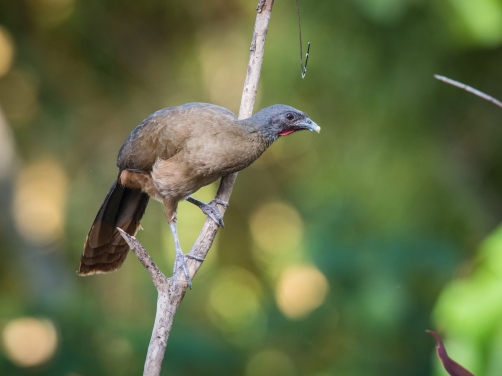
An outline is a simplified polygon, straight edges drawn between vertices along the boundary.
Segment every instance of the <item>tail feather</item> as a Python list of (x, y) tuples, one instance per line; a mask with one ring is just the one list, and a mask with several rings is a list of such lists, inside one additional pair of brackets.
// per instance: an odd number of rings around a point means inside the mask
[(82, 276), (100, 273), (110, 272), (120, 268), (128, 253), (129, 247), (116, 228), (120, 228), (129, 234), (134, 236), (139, 228), (141, 219), (148, 203), (149, 196), (139, 190), (125, 187), (115, 182), (111, 188), (102, 205), (87, 236), (84, 247), (84, 251), (81, 257), (80, 266), (77, 273)]

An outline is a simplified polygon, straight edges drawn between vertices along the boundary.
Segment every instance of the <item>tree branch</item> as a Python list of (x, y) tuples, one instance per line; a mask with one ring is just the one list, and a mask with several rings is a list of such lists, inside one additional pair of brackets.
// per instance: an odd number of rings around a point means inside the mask
[(121, 229), (117, 227), (117, 229), (121, 235), (125, 240), (133, 252), (142, 264), (147, 270), (152, 278), (152, 280), (157, 289), (162, 288), (168, 283), (168, 278), (162, 273), (146, 250), (136, 238), (130, 235)]
[[(172, 278), (167, 278), (157, 267), (145, 249), (137, 239), (118, 229), (123, 237), (142, 264), (147, 269), (158, 292), (157, 308), (154, 326), (145, 363), (144, 376), (159, 376), (174, 316), (186, 292), (188, 286), (181, 264), (174, 272)], [(253, 111), (263, 58), (265, 41), (274, 0), (260, 0), (257, 9), (257, 15), (250, 50), (250, 55), (238, 119), (244, 119), (250, 117)], [(201, 258), (205, 258), (213, 242), (219, 227), (212, 219), (207, 218), (198, 237), (189, 254)], [(238, 173), (235, 173), (222, 178), (216, 197), (228, 203)], [(202, 263), (190, 257), (187, 262), (190, 278), (194, 277)], [(223, 217), (226, 206), (218, 205), (218, 209)]]
[(436, 75), (434, 75), (435, 78), (446, 83), (464, 90), (484, 99), (492, 103), (501, 108), (502, 108), (502, 102), (501, 102), (495, 98), (484, 93), (470, 86), (466, 85), (462, 83), (448, 78), (444, 76)]

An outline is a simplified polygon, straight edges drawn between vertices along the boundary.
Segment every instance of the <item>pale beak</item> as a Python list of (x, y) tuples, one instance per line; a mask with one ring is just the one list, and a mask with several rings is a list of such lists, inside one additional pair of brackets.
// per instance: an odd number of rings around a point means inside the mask
[(296, 124), (296, 126), (301, 128), (303, 129), (307, 129), (314, 132), (319, 133), (321, 129), (316, 123), (311, 120), (312, 119), (307, 118), (306, 120)]

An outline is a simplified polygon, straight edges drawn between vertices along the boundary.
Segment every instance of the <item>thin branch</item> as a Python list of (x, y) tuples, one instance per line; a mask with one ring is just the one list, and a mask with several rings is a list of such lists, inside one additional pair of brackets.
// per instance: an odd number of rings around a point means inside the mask
[[(174, 316), (183, 298), (188, 287), (181, 265), (174, 272), (172, 278), (167, 278), (157, 267), (143, 246), (133, 237), (120, 230), (122, 236), (131, 248), (142, 264), (149, 272), (158, 291), (157, 309), (155, 320), (144, 369), (144, 376), (159, 376), (161, 369), (170, 332), (172, 327)], [(238, 119), (244, 119), (250, 117), (253, 111), (264, 53), (264, 47), (274, 0), (260, 0), (258, 4), (256, 21), (250, 49), (250, 55)], [(207, 218), (198, 237), (189, 254), (204, 259), (209, 251), (218, 230), (216, 223), (212, 219)], [(216, 197), (228, 203), (238, 173), (233, 173), (222, 178)], [(190, 278), (194, 277), (202, 263), (190, 257), (187, 262)], [(226, 206), (218, 205), (218, 209), (223, 217)]]
[(307, 52), (306, 55), (305, 66), (303, 66), (303, 58), (302, 45), (302, 41), (301, 22), (300, 17), (299, 0), (296, 0), (296, 4), (298, 19), (299, 38), (300, 46), (300, 64), (302, 80), (306, 75), (308, 62), (310, 49), (310, 42), (308, 42)]
[(261, 69), (263, 59), (265, 42), (270, 18), (274, 0), (260, 0), (259, 9), (256, 18), (254, 32), (252, 38), (250, 50), (250, 57), (245, 81), (243, 91), (239, 113), (239, 119), (244, 119), (252, 116)]
[[(257, 14), (254, 31), (252, 38), (250, 50), (250, 56), (238, 117), (240, 119), (245, 119), (251, 117), (253, 112), (264, 53), (265, 42), (272, 10), (274, 0), (260, 0), (257, 9)], [(207, 218), (200, 233), (198, 238), (192, 247), (190, 254), (204, 259), (212, 244), (218, 230), (218, 226), (212, 219)], [(237, 175), (237, 173), (233, 173), (222, 178), (215, 198), (228, 202), (230, 198)], [(193, 277), (199, 268), (201, 263), (195, 259), (191, 259), (187, 262), (190, 276)], [(219, 211), (222, 217), (226, 210), (226, 206), (217, 205)]]
[(136, 238), (130, 235), (121, 229), (122, 228), (117, 227), (117, 229), (129, 246), (138, 259), (147, 270), (152, 278), (152, 280), (157, 289), (164, 287), (168, 280), (168, 278), (162, 273), (146, 250)]
[(464, 90), (484, 99), (492, 103), (501, 108), (502, 108), (502, 102), (493, 97), (486, 94), (474, 88), (457, 81), (448, 78), (443, 76), (438, 75), (434, 75), (435, 78), (446, 83)]

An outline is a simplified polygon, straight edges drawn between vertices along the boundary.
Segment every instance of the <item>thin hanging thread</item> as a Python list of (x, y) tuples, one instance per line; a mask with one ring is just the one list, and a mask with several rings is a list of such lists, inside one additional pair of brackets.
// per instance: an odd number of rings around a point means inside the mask
[(297, 13), (298, 17), (299, 38), (300, 40), (300, 63), (302, 80), (305, 76), (307, 71), (307, 67), (309, 55), (310, 47), (310, 42), (308, 42), (307, 53), (306, 51), (305, 67), (303, 64), (302, 40), (301, 26), (300, 15), (299, 4), (299, 0), (296, 0)]

